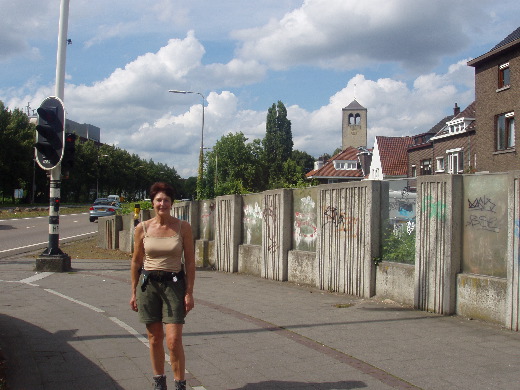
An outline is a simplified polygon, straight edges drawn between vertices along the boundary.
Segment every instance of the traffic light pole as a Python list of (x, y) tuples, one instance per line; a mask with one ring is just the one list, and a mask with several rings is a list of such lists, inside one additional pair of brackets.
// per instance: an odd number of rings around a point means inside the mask
[[(71, 270), (71, 261), (70, 256), (62, 252), (59, 246), (59, 213), (61, 189), (61, 164), (58, 164), (50, 170), (50, 192), (49, 215), (49, 240), (47, 249), (36, 259), (36, 271), (63, 272)], [(60, 11), (57, 57), (55, 94), (59, 99), (64, 100), (64, 86), (67, 38), (68, 28), (69, 0), (61, 0)]]

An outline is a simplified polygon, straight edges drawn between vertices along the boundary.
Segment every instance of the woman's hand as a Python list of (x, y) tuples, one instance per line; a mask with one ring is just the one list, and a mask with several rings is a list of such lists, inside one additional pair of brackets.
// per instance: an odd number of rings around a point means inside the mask
[(186, 293), (185, 296), (185, 310), (186, 316), (194, 307), (194, 301), (193, 294), (191, 293)]
[(130, 306), (133, 311), (137, 312), (138, 310), (136, 296), (136, 294), (134, 293), (131, 298), (130, 301)]

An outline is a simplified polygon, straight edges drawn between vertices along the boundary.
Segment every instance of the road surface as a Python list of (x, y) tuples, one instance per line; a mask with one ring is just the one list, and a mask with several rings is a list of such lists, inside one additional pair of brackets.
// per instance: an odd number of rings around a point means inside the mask
[[(39, 217), (19, 219), (8, 219), (4, 220), (0, 219), (0, 259), (13, 255), (46, 248), (48, 244), (49, 231), (48, 216), (43, 217)], [(88, 213), (78, 213), (80, 214), (60, 215), (60, 242), (70, 241), (82, 237), (87, 237), (97, 233), (98, 227), (97, 222), (93, 223), (89, 222)]]

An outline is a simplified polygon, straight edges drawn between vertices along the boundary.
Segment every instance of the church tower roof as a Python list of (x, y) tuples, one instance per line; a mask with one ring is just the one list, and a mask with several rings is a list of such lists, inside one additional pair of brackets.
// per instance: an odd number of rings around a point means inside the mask
[(353, 110), (357, 110), (361, 109), (365, 110), (366, 108), (359, 104), (355, 98), (349, 105), (344, 108), (345, 109)]

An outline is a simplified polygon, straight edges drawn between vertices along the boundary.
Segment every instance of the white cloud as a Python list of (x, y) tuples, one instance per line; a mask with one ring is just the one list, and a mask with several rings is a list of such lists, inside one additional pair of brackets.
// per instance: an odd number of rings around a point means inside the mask
[[(346, 81), (343, 85), (328, 83), (330, 101), (315, 99), (310, 110), (296, 104), (287, 107), (292, 126), (295, 147), (317, 157), (324, 153), (332, 153), (341, 143), (341, 109), (355, 98), (368, 109), (369, 147), (376, 135), (407, 135), (425, 131), (450, 112), (456, 101), (462, 109), (473, 100), (473, 70), (462, 60), (442, 70), (432, 67), (447, 55), (456, 56), (472, 34), (481, 29), (480, 34), (495, 44), (515, 28), (504, 30), (502, 17), (482, 18), (482, 24), (475, 23), (477, 16), (490, 15), (481, 2), (465, 2), (415, 0), (373, 1), (336, 0), (264, 0), (254, 4), (254, 12), (240, 0), (208, 3), (183, 0), (161, 0), (146, 9), (139, 0), (89, 1), (79, 0), (71, 4), (70, 29), (74, 45), (86, 42), (87, 49), (68, 52), (77, 63), (85, 52), (102, 62), (108, 58), (116, 63), (92, 82), (78, 82), (80, 71), (69, 68), (64, 100), (69, 118), (101, 127), (102, 142), (117, 145), (143, 157), (173, 165), (182, 176), (195, 175), (200, 144), (202, 108), (199, 95), (170, 95), (169, 89), (199, 91), (206, 94), (204, 145), (211, 146), (224, 134), (241, 131), (250, 139), (264, 137), (266, 110), (253, 110), (244, 103), (245, 99), (255, 100), (263, 92), (263, 101), (277, 101), (272, 95), (274, 90), (290, 89), (276, 69), (297, 70), (302, 84), (314, 77), (314, 67), (345, 69), (354, 69), (356, 73), (330, 72), (339, 79)], [(12, 0), (0, 0), (0, 5), (12, 17), (0, 26), (0, 61), (23, 56), (43, 61), (42, 54), (50, 54), (35, 43), (40, 39), (56, 43), (58, 15), (56, 4), (34, 0), (23, 2), (34, 8), (31, 13)], [(47, 96), (54, 94), (53, 73), (45, 80), (38, 66), (16, 85), (5, 83), (0, 86), (0, 97), (10, 108), (23, 107), (30, 101), (34, 107)], [(34, 14), (40, 11), (52, 16), (47, 25), (40, 25)], [(230, 49), (225, 55), (209, 53), (212, 44)], [(236, 54), (232, 53), (233, 43), (227, 37), (232, 28), (237, 30), (231, 35), (240, 42)], [(144, 39), (137, 54), (129, 50), (135, 37)], [(117, 51), (117, 41), (128, 39), (124, 53)], [(484, 34), (489, 23), (496, 26), (491, 37)], [(407, 68), (415, 69), (411, 75), (405, 72)]]
[(290, 12), (278, 21), (274, 19), (262, 26), (236, 31), (231, 35), (242, 43), (239, 52), (241, 58), (258, 60), (276, 69), (284, 69), (301, 63), (329, 68), (348, 69), (384, 62), (396, 62), (408, 68), (431, 68), (439, 62), (441, 56), (453, 54), (468, 45), (470, 27), (480, 13), (478, 7), (470, 11), (466, 3), (447, 0), (430, 1), (426, 0), (375, 0), (369, 1), (347, 0), (307, 0), (301, 7)]
[[(33, 46), (32, 40), (33, 34), (40, 37), (40, 41), (45, 39), (51, 31), (57, 31), (58, 13), (54, 16), (49, 2), (43, 2), (36, 0), (28, 0), (23, 2), (23, 8), (18, 1), (0, 0), (0, 7), (3, 16), (0, 25), (0, 61), (6, 61), (18, 56), (22, 56), (30, 59), (39, 58), (39, 50)], [(57, 35), (53, 37), (56, 39)]]
[[(430, 74), (418, 77), (412, 87), (408, 87), (404, 82), (387, 78), (370, 80), (360, 73), (348, 81), (346, 86), (331, 97), (328, 104), (313, 111), (308, 111), (296, 105), (287, 107), (288, 117), (291, 121), (295, 149), (302, 150), (316, 157), (326, 153), (332, 153), (336, 148), (341, 146), (341, 124), (342, 108), (350, 103), (355, 97), (358, 102), (368, 109), (368, 146), (372, 147), (376, 135), (399, 136), (416, 134), (427, 131), (441, 119), (451, 113), (456, 101), (462, 109), (472, 101), (473, 93), (471, 89), (462, 89), (455, 84), (461, 77), (470, 79), (473, 69), (468, 67), (461, 69), (456, 63), (447, 74)], [(139, 154), (173, 164), (180, 174), (184, 176), (195, 175), (200, 144), (202, 111), (199, 101), (192, 101), (189, 110), (178, 114), (170, 113), (159, 118), (153, 123), (147, 122), (143, 125), (130, 137), (122, 140), (122, 146), (132, 151), (139, 151)], [(232, 92), (224, 91), (220, 93), (213, 92), (208, 95), (205, 113), (204, 146), (209, 148), (224, 135), (230, 132), (243, 132), (250, 140), (264, 137), (266, 111), (238, 110), (238, 99)]]

